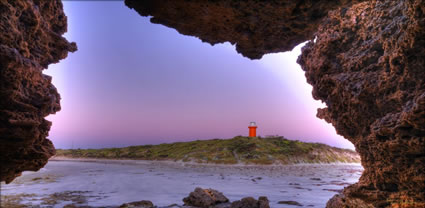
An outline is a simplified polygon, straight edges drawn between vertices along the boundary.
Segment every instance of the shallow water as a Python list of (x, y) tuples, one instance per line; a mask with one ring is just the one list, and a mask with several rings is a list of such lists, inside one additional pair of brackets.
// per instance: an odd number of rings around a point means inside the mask
[[(115, 206), (132, 201), (149, 200), (158, 206), (165, 206), (176, 203), (182, 205), (182, 199), (197, 187), (217, 189), (232, 201), (248, 196), (258, 197), (265, 196), (269, 197), (271, 207), (297, 207), (290, 205), (278, 204), (278, 201), (297, 201), (305, 207), (325, 207), (327, 200), (344, 187), (357, 181), (363, 170), (361, 164), (314, 164), (278, 166), (241, 166), (201, 165), (166, 162), (132, 161), (121, 161), (101, 160), (96, 162), (68, 161), (51, 161), (42, 169), (38, 172), (26, 172), (11, 183), (6, 185), (2, 182), (1, 189), (2, 201), (5, 202), (5, 198), (22, 194), (19, 203), (44, 207), (62, 207), (67, 204), (71, 204), (95, 206)], [(56, 199), (55, 201), (50, 200), (53, 193)]]

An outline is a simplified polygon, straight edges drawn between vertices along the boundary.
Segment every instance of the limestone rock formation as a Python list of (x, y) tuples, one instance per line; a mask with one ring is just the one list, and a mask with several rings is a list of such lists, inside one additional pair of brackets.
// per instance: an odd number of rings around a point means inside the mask
[(236, 45), (237, 51), (252, 59), (260, 58), (263, 54), (291, 50), (296, 44), (309, 40), (297, 62), (306, 70), (307, 81), (313, 86), (313, 98), (323, 100), (328, 106), (324, 109), (319, 109), (318, 116), (333, 124), (339, 134), (352, 141), (360, 155), (365, 171), (358, 183), (349, 187), (329, 201), (328, 207), (416, 207), (425, 207), (425, 72), (425, 0), (411, 0), (401, 1), (383, 0), (357, 1), (350, 4), (343, 1), (247, 1), (217, 1), (163, 0), (147, 1), (126, 0), (126, 5), (136, 10), (143, 16), (152, 16), (151, 22), (163, 24), (174, 28), (182, 34), (195, 36), (212, 44), (228, 41)]
[(268, 198), (263, 196), (256, 200), (252, 197), (247, 197), (243, 198), (240, 200), (232, 202), (231, 207), (232, 208), (270, 208), (268, 199), (266, 199)]
[(151, 23), (157, 23), (174, 28), (182, 34), (199, 37), (202, 41), (207, 42), (213, 45), (218, 43), (229, 42), (236, 45), (236, 50), (244, 56), (253, 59), (258, 59), (267, 53), (273, 53), (291, 50), (294, 47), (300, 43), (311, 38), (316, 30), (320, 21), (330, 10), (349, 5), (360, 0), (351, 1), (347, 0), (321, 1), (314, 0), (302, 1), (233, 1), (229, 0), (207, 1), (173, 0), (126, 0), (125, 3), (130, 8), (134, 8), (141, 16), (152, 16)]
[(319, 28), (316, 40), (308, 43), (303, 49), (298, 62), (306, 72), (307, 81), (314, 86), (313, 97), (322, 100), (327, 104), (327, 108), (319, 109), (318, 116), (333, 124), (338, 133), (349, 139), (355, 146), (361, 157), (365, 170), (358, 183), (346, 189), (343, 193), (347, 199), (359, 199), (376, 207), (387, 206), (397, 204), (401, 207), (416, 207), (425, 206), (424, 198), (425, 182), (425, 38), (425, 0), (415, 1), (376, 1), (360, 3), (348, 9), (340, 9), (330, 12)]
[(138, 201), (127, 203), (122, 204), (119, 208), (153, 208), (155, 207), (151, 201), (143, 200), (142, 201)]
[(252, 197), (246, 197), (231, 203), (229, 201), (222, 193), (217, 191), (213, 189), (203, 189), (198, 187), (194, 191), (189, 194), (189, 196), (183, 199), (184, 203), (185, 203), (183, 207), (189, 207), (212, 208), (270, 208), (268, 198), (264, 196), (261, 197), (257, 200)]
[[(318, 116), (333, 124), (337, 132), (353, 142), (360, 154), (365, 171), (359, 182), (349, 187), (329, 201), (328, 207), (425, 207), (425, 201), (425, 72), (425, 0), (405, 0), (401, 1), (385, 0), (353, 1), (344, 0), (328, 1), (321, 0), (271, 1), (234, 1), (228, 0), (206, 1), (176, 0), (126, 0), (126, 5), (136, 10), (143, 16), (153, 16), (150, 21), (175, 28), (182, 34), (196, 36), (206, 42), (214, 44), (228, 41), (236, 45), (237, 51), (252, 59), (261, 58), (263, 54), (290, 50), (297, 44), (309, 40), (298, 61), (306, 73), (308, 82), (313, 85), (313, 97), (327, 103), (327, 108), (319, 110)], [(50, 64), (65, 58), (68, 52), (76, 50), (76, 45), (68, 42), (61, 36), (66, 30), (66, 18), (59, 0), (46, 1), (32, 0), (0, 0), (0, 115), (0, 181), (8, 182), (25, 170), (39, 170), (54, 152), (54, 147), (47, 137), (50, 125), (43, 117), (60, 110), (59, 96), (49, 77), (42, 74), (42, 70)]]
[(55, 63), (66, 57), (68, 52), (77, 50), (75, 43), (70, 43), (61, 35), (67, 31), (67, 20), (62, 8), (62, 3), (58, 0), (51, 1), (13, 0), (0, 0), (0, 26), (1, 30), (0, 37), (0, 181), (10, 182), (23, 171), (28, 170), (36, 171), (45, 165), (49, 157), (53, 155), (55, 151), (53, 144), (47, 138), (51, 123), (43, 118), (60, 110), (60, 97), (56, 89), (51, 83), (51, 77), (41, 73), (49, 64)]
[(204, 189), (197, 187), (194, 191), (190, 193), (188, 197), (184, 198), (183, 201), (184, 202), (186, 206), (203, 207), (207, 208), (218, 204), (223, 203), (229, 202), (228, 198), (223, 195), (222, 193), (217, 191), (213, 189)]

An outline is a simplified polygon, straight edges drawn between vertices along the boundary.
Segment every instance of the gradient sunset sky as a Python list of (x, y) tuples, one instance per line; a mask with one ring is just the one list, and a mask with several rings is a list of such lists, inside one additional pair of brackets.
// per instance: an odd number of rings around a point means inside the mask
[(296, 62), (297, 57), (300, 53), (301, 45), (290, 52), (266, 55), (260, 60), (253, 61), (243, 57), (235, 51), (234, 46), (228, 43), (212, 46), (194, 37), (184, 36), (173, 29), (160, 25), (150, 24), (148, 17), (142, 17), (125, 6), (123, 1), (63, 1), (64, 8), (68, 18), (68, 28), (67, 39), (76, 42), (79, 50), (57, 64), (49, 66), (45, 73), (53, 76), (53, 81), (62, 97), (62, 111), (47, 118), (54, 122), (49, 137), (57, 148), (92, 148), (113, 147), (218, 138), (229, 138), (239, 135), (247, 135), (249, 122), (257, 121), (259, 136), (282, 135), (289, 139), (311, 142), (319, 142), (339, 147), (354, 148), (350, 142), (337, 134), (332, 126), (324, 121), (316, 118), (316, 109), (325, 105), (313, 99), (311, 93), (312, 87), (306, 83), (304, 73)]

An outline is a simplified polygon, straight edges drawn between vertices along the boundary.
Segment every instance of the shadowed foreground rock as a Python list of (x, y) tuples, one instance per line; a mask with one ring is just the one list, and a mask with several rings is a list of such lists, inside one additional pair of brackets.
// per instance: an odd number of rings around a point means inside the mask
[(192, 35), (212, 44), (228, 41), (236, 45), (236, 50), (249, 58), (260, 58), (263, 54), (291, 50), (296, 44), (309, 40), (298, 61), (306, 73), (308, 82), (313, 86), (313, 97), (327, 103), (327, 108), (319, 109), (318, 116), (333, 124), (339, 134), (350, 140), (355, 146), (361, 157), (365, 171), (358, 183), (349, 187), (329, 201), (328, 207), (425, 207), (425, 40), (425, 0), (395, 1), (391, 0), (355, 2), (351, 5), (341, 1), (280, 1), (276, 3), (257, 1), (210, 1), (168, 0), (146, 1), (126, 0), (126, 5), (136, 10), (143, 16), (152, 16), (151, 22), (163, 24), (176, 30), (185, 35)]
[(23, 171), (28, 170), (36, 171), (45, 165), (47, 161), (55, 152), (54, 146), (47, 138), (51, 123), (43, 118), (60, 110), (60, 97), (55, 88), (51, 83), (51, 77), (41, 73), (50, 63), (55, 63), (67, 56), (68, 51), (76, 51), (75, 43), (71, 44), (61, 36), (66, 32), (67, 26), (66, 17), (62, 9), (62, 4), (59, 0), (53, 1), (35, 1), (1, 0), (0, 5), (0, 26), (1, 30), (0, 37), (0, 181), (10, 182)]

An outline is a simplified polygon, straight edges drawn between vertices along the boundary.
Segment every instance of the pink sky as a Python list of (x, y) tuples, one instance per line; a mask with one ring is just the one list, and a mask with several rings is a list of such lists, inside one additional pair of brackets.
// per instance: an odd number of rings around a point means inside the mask
[(65, 1), (64, 5), (69, 23), (67, 39), (77, 42), (79, 50), (58, 64), (50, 66), (46, 73), (53, 76), (53, 81), (62, 96), (62, 111), (47, 118), (54, 122), (49, 136), (57, 148), (95, 148), (159, 143), (200, 139), (225, 138), (248, 134), (248, 125), (250, 121), (257, 121), (259, 135), (282, 135), (289, 139), (322, 143), (345, 148), (354, 148), (351, 143), (335, 133), (334, 127), (322, 120), (316, 118), (316, 109), (325, 106), (319, 101), (315, 101), (311, 95), (311, 86), (306, 83), (304, 73), (296, 62), (301, 46), (290, 52), (265, 55), (262, 59), (253, 61), (239, 55), (229, 43), (212, 46), (202, 42), (197, 38), (180, 35), (173, 29), (149, 23), (148, 19), (125, 7), (123, 2), (97, 2)]

